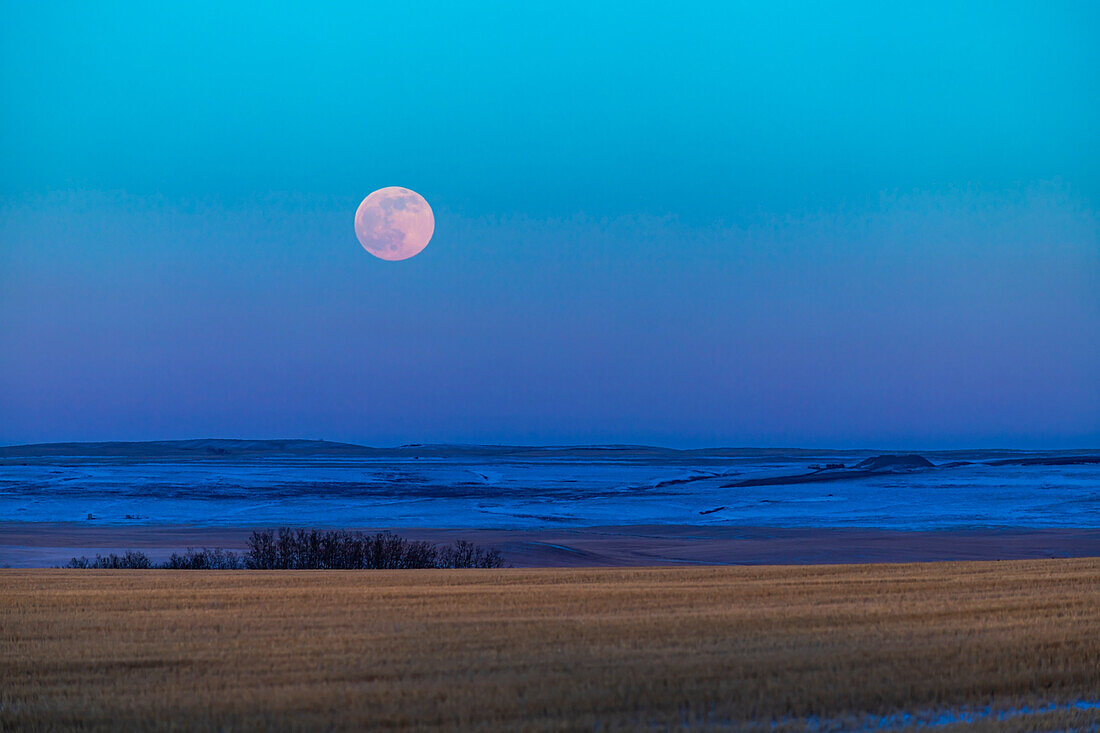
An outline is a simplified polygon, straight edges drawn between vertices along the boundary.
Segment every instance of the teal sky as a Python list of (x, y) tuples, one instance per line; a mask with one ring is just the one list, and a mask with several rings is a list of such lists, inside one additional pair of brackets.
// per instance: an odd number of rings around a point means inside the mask
[[(2, 442), (191, 437), (322, 437), (367, 442), (641, 442), (684, 445), (1096, 446), (1100, 437), (1100, 7), (1093, 3), (552, 3), (271, 4), (267, 5), (7, 2), (0, 4), (0, 420)], [(371, 190), (393, 185), (416, 189), (436, 210), (436, 237), (422, 254), (404, 263), (376, 262), (357, 245), (351, 224), (356, 205)]]

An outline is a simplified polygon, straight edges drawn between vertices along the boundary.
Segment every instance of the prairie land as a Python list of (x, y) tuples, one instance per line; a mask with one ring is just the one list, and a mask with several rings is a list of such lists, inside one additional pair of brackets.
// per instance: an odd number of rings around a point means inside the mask
[(1001, 562), (886, 565), (411, 571), (0, 571), (0, 729), (317, 729), (526, 730), (677, 728), (799, 730), (900, 729), (930, 721), (938, 730), (1091, 730), (1100, 723), (1100, 558)]

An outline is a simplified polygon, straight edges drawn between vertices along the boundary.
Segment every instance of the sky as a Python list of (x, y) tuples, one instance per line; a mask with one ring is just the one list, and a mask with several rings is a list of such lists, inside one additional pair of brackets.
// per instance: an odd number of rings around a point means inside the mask
[[(1100, 6), (1091, 2), (644, 3), (268, 3), (260, 14), (249, 3), (0, 3), (0, 443), (217, 437), (321, 438), (377, 445), (417, 442), (933, 448), (972, 447), (1063, 448), (1100, 447), (1100, 45)], [(375, 260), (355, 240), (353, 213), (366, 194), (388, 185), (415, 189), (435, 210), (435, 235), (423, 253), (401, 263)]]

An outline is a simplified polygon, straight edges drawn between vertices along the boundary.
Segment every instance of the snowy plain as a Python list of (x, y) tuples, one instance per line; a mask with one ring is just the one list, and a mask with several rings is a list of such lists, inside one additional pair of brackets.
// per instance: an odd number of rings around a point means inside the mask
[(8, 457), (0, 461), (0, 517), (9, 522), (74, 522), (109, 525), (182, 524), (217, 527), (294, 526), (429, 527), (527, 529), (640, 524), (675, 524), (794, 527), (856, 527), (901, 530), (967, 529), (997, 527), (1100, 527), (1100, 464), (1060, 465), (993, 465), (1011, 455), (1004, 452), (925, 453), (935, 467), (829, 481), (731, 487), (744, 479), (805, 474), (831, 462), (852, 465), (866, 454), (747, 451), (734, 455), (629, 453), (524, 457), (456, 449), (451, 454), (368, 456), (298, 455), (167, 457), (71, 456)]

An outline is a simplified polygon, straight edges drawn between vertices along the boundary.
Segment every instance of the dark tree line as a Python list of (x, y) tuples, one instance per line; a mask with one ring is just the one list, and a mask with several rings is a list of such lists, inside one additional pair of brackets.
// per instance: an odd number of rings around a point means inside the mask
[(164, 564), (154, 564), (144, 553), (131, 551), (121, 555), (97, 556), (93, 561), (85, 557), (71, 559), (66, 567), (97, 569), (328, 569), (490, 568), (504, 567), (500, 551), (493, 549), (487, 550), (472, 543), (460, 540), (451, 545), (439, 545), (422, 541), (413, 541), (388, 533), (367, 534), (342, 530), (309, 530), (282, 528), (276, 531), (254, 531), (249, 538), (244, 554), (218, 549), (190, 549), (182, 554), (173, 554)]
[(462, 540), (447, 546), (438, 546), (429, 542), (408, 540), (397, 535), (380, 533), (372, 535), (342, 530), (295, 530), (283, 528), (277, 531), (256, 531), (249, 537), (245, 561), (247, 567), (255, 569), (401, 569), (424, 568), (491, 568), (504, 567), (499, 550), (487, 550)]
[(150, 569), (156, 567), (144, 553), (135, 551), (128, 551), (121, 555), (113, 553), (106, 556), (97, 555), (94, 560), (90, 560), (86, 557), (72, 558), (65, 567), (69, 568), (92, 569)]
[(210, 549), (204, 548), (200, 550), (189, 549), (183, 554), (173, 553), (168, 560), (159, 567), (166, 569), (201, 570), (229, 570), (242, 569), (246, 567), (244, 559), (238, 553), (220, 549)]

